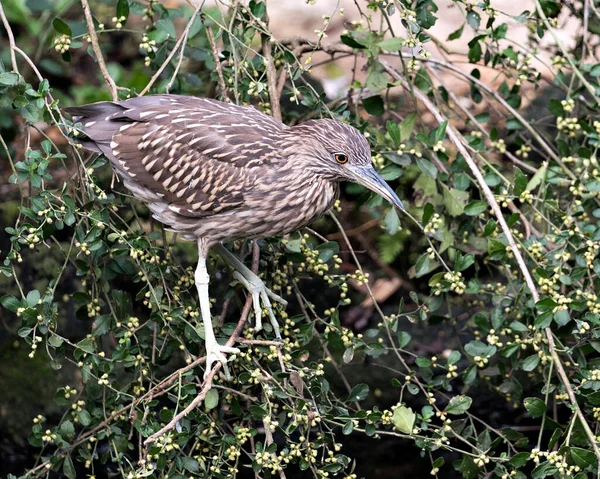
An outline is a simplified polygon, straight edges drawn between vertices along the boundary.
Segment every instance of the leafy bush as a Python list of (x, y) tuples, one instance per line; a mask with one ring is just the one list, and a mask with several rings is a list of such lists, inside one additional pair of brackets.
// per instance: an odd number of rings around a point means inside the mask
[[(600, 144), (598, 36), (600, 13), (593, 2), (532, 1), (532, 10), (509, 16), (488, 2), (453, 1), (452, 7), (461, 11), (465, 22), (444, 41), (430, 34), (446, 2), (430, 0), (360, 2), (324, 17), (322, 27), (300, 39), (276, 38), (271, 32), (266, 2), (251, 0), (246, 6), (233, 1), (225, 9), (165, 6), (154, 0), (72, 4), (13, 0), (0, 5), (4, 34), (0, 72), (1, 148), (9, 163), (11, 187), (3, 200), (4, 217), (2, 303), (9, 333), (13, 327), (28, 351), (13, 367), (26, 371), (28, 359), (64, 372), (52, 402), (35, 414), (28, 440), (38, 453), (17, 475), (40, 478), (51, 470), (67, 477), (236, 477), (252, 470), (256, 477), (376, 477), (368, 458), (386, 438), (403, 439), (393, 447), (420, 452), (420, 462), (433, 477), (588, 477), (599, 472), (600, 364), (600, 259), (600, 170), (596, 153)], [(289, 299), (289, 307), (277, 310), (284, 341), (274, 341), (269, 329), (256, 335), (248, 325), (250, 305), (218, 259), (213, 257), (211, 292), (217, 304), (219, 333), (243, 349), (231, 363), (232, 381), (225, 380), (218, 368), (203, 382), (203, 338), (193, 280), (193, 248), (152, 225), (147, 211), (113, 180), (104, 158), (87, 157), (73, 140), (77, 132), (59, 109), (65, 105), (162, 91), (224, 98), (253, 105), (289, 123), (322, 116), (350, 122), (371, 140), (374, 164), (407, 202), (410, 214), (404, 217), (356, 185), (348, 185), (332, 216), (289, 238), (258, 241), (251, 262), (271, 286)], [(352, 65), (350, 87), (344, 96), (330, 100), (311, 75)], [(566, 24), (581, 26), (571, 48), (558, 31)], [(400, 453), (392, 464), (398, 469), (414, 459)], [(244, 257), (249, 245), (234, 245)], [(349, 452), (357, 442), (367, 450)]]

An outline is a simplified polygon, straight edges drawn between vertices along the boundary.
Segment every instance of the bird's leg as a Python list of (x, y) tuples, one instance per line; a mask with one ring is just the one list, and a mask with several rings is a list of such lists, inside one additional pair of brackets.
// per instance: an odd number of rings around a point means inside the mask
[(215, 338), (210, 310), (209, 293), (209, 277), (206, 266), (206, 258), (199, 244), (199, 259), (195, 274), (195, 282), (197, 287), (200, 303), (200, 309), (204, 327), (205, 335), (206, 357), (206, 367), (204, 375), (205, 380), (211, 370), (213, 361), (221, 361), (225, 374), (228, 379), (231, 377), (228, 369), (225, 353), (240, 353), (239, 349), (220, 345)]
[(251, 293), (253, 300), (253, 305), (255, 316), (255, 330), (259, 332), (262, 328), (262, 312), (261, 301), (268, 311), (270, 322), (277, 338), (281, 338), (279, 327), (272, 308), (270, 298), (286, 306), (288, 302), (267, 288), (264, 282), (223, 245), (219, 243), (214, 247), (226, 262), (234, 271), (234, 277)]

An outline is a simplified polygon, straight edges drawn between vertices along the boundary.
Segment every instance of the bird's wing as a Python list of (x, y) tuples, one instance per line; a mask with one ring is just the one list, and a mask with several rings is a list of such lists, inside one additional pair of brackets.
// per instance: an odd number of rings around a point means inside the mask
[(117, 102), (104, 102), (67, 109), (82, 125), (86, 139), (82, 141), (83, 147), (104, 153), (127, 181), (132, 190), (144, 199), (148, 191), (156, 195), (173, 211), (183, 216), (202, 217), (229, 210), (243, 203), (244, 193), (254, 182), (261, 166), (266, 166), (279, 158), (277, 146), (280, 131), (286, 128), (282, 123), (250, 107), (241, 107), (212, 100), (168, 95), (154, 95)]

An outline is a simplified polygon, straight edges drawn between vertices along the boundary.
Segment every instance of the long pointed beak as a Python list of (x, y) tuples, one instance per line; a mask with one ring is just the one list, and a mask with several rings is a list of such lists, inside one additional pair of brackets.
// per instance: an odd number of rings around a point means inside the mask
[(377, 172), (375, 170), (372, 166), (355, 167), (357, 166), (348, 168), (352, 171), (354, 177), (353, 180), (357, 183), (380, 195), (394, 206), (405, 212), (403, 204), (396, 194)]

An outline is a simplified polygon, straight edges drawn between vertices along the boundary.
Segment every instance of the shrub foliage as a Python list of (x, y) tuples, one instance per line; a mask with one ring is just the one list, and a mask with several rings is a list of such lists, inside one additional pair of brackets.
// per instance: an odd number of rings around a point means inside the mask
[[(529, 10), (507, 15), (488, 0), (450, 2), (464, 17), (463, 25), (443, 40), (431, 34), (447, 2), (423, 0), (357, 2), (323, 17), (322, 27), (300, 39), (277, 38), (271, 31), (266, 1), (221, 2), (221, 8), (133, 1), (64, 3), (11, 0), (0, 5), (4, 64), (0, 65), (1, 150), (10, 167), (1, 270), (3, 317), (28, 352), (23, 359), (70, 371), (47, 407), (21, 433), (38, 452), (21, 477), (43, 477), (51, 470), (66, 477), (235, 477), (254, 472), (255, 477), (357, 477), (370, 473), (348, 450), (356, 440), (370, 449), (390, 437), (400, 450), (418, 452), (433, 477), (496, 478), (590, 477), (598, 473), (600, 401), (600, 242), (599, 91), (600, 64), (596, 63), (600, 12), (593, 2), (533, 0)], [(253, 333), (250, 303), (218, 258), (210, 260), (216, 329), (243, 350), (231, 362), (232, 380), (226, 380), (217, 365), (203, 382), (203, 340), (193, 276), (194, 249), (152, 223), (146, 210), (115, 181), (104, 157), (87, 156), (76, 143), (78, 128), (62, 115), (61, 106), (164, 91), (220, 98), (254, 106), (289, 123), (317, 116), (349, 122), (365, 133), (372, 145), (374, 164), (409, 206), (406, 217), (355, 185), (348, 185), (332, 214), (291, 237), (232, 245), (290, 305), (277, 310), (284, 340), (275, 342), (270, 330)], [(351, 76), (349, 91), (332, 100), (312, 77), (341, 73)], [(565, 24), (574, 32), (568, 43), (560, 32)], [(411, 462), (410, 454), (400, 454), (395, 463)]]

